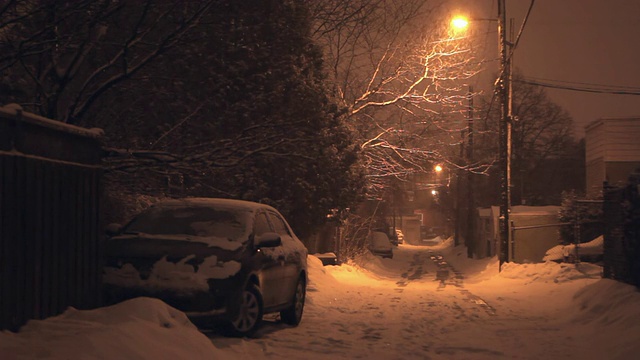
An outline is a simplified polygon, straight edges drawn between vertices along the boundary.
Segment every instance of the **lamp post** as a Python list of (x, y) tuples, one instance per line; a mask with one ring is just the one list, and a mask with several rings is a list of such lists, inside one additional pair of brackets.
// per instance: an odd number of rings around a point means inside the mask
[[(511, 101), (510, 89), (511, 87), (510, 54), (508, 52), (509, 45), (506, 34), (506, 0), (497, 0), (498, 4), (498, 19), (475, 19), (478, 20), (498, 20), (498, 26), (500, 57), (500, 65), (499, 76), (497, 82), (497, 93), (499, 100), (500, 108), (499, 137), (499, 154), (500, 188), (499, 234), (500, 246), (499, 258), (501, 270), (503, 262), (509, 262), (509, 250), (511, 233), (509, 216), (511, 204)], [(464, 29), (468, 26), (469, 20), (459, 17), (450, 21), (453, 28), (459, 30)]]

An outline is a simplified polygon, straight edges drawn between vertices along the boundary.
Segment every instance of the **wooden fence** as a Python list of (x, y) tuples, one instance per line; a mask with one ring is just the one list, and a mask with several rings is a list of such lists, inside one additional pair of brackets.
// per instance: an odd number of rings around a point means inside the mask
[(59, 314), (70, 306), (82, 309), (98, 306), (100, 302), (100, 242), (101, 226), (99, 218), (100, 180), (100, 132), (59, 123), (5, 106), (0, 109), (0, 328), (15, 331), (30, 319), (40, 319)]

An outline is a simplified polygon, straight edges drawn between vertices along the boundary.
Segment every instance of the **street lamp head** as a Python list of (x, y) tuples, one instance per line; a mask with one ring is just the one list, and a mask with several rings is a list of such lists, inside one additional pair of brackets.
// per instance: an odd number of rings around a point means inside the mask
[(441, 165), (436, 165), (434, 168), (434, 170), (438, 173), (442, 171), (443, 169)]
[(465, 17), (461, 16), (456, 16), (458, 17), (454, 17), (451, 21), (451, 27), (455, 30), (461, 31), (466, 29), (467, 28), (469, 24), (469, 20)]

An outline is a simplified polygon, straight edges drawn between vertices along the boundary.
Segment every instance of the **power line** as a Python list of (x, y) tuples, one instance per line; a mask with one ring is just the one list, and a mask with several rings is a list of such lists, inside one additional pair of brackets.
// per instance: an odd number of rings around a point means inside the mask
[(594, 84), (575, 82), (569, 82), (545, 79), (543, 80), (522, 78), (524, 79), (515, 79), (512, 81), (526, 84), (556, 89), (584, 92), (621, 95), (640, 95), (640, 88), (635, 87), (617, 86)]
[(530, 5), (524, 19), (522, 23), (515, 41), (513, 44), (509, 57), (512, 57), (514, 51), (518, 44), (530, 15), (532, 10), (535, 3), (535, 0), (531, 0)]

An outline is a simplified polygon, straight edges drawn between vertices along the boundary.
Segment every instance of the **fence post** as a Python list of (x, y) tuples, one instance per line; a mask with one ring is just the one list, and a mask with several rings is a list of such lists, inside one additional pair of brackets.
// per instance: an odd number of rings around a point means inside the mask
[(580, 216), (580, 202), (576, 201), (575, 205), (576, 207), (576, 214), (574, 226), (574, 254), (575, 258), (573, 262), (575, 263), (579, 263), (580, 261), (579, 251), (580, 237), (580, 225), (581, 221)]
[(510, 238), (511, 256), (510, 261), (515, 261), (515, 225), (514, 221), (510, 221), (511, 227), (510, 225), (511, 234)]

